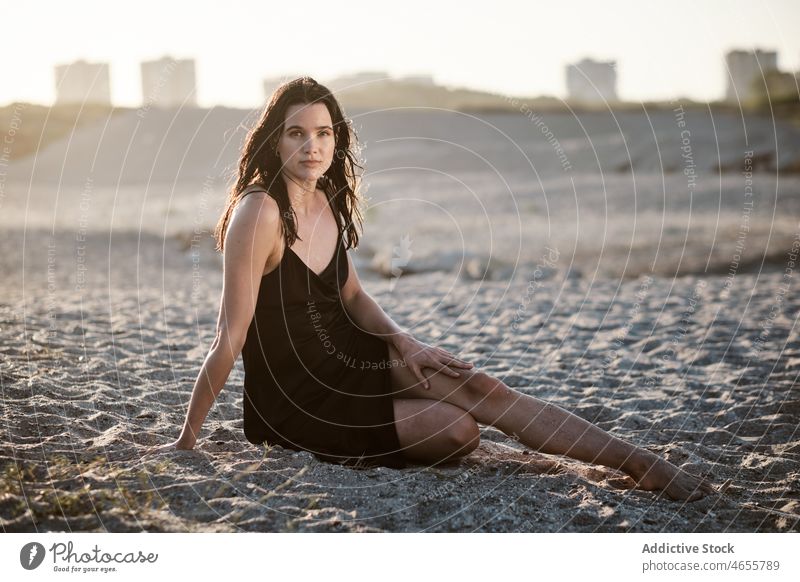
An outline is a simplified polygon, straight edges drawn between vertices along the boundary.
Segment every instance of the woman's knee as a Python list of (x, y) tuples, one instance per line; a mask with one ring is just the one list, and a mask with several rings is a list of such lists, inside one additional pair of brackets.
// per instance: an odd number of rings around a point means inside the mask
[(447, 433), (456, 456), (462, 456), (468, 454), (476, 449), (480, 443), (480, 429), (474, 418), (467, 412), (449, 427)]
[(421, 399), (394, 399), (397, 432), (407, 456), (426, 461), (436, 461), (455, 458), (468, 454), (478, 446), (480, 438), (480, 430), (473, 416), (466, 411), (454, 405), (441, 401)]
[(484, 403), (488, 401), (493, 401), (506, 399), (511, 395), (512, 391), (504, 382), (480, 370), (476, 370), (468, 378), (465, 384), (466, 391), (469, 393), (470, 400), (476, 403)]

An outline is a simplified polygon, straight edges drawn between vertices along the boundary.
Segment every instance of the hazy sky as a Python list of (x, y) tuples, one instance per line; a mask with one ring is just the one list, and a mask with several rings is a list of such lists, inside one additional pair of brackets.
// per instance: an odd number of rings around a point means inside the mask
[(523, 0), (460, 1), (404, 0), (392, 3), (354, 0), (325, 0), (190, 2), (141, 0), (129, 3), (109, 1), (0, 1), (4, 52), (0, 105), (19, 100), (50, 104), (55, 96), (53, 65), (80, 59), (110, 63), (112, 100), (115, 105), (138, 106), (141, 102), (140, 61), (168, 55), (196, 60), (198, 101), (202, 105), (256, 106), (263, 101), (262, 78), (287, 73), (311, 74), (321, 82), (336, 75), (375, 69), (394, 75), (429, 74), (440, 84), (465, 86), (505, 93), (566, 96), (564, 66), (585, 57), (618, 61), (618, 94), (625, 100), (647, 100), (686, 96), (700, 100), (721, 98), (725, 88), (724, 53), (733, 48), (777, 50), (779, 68), (794, 71), (800, 67), (800, 2), (791, 0), (625, 1), (560, 2)]

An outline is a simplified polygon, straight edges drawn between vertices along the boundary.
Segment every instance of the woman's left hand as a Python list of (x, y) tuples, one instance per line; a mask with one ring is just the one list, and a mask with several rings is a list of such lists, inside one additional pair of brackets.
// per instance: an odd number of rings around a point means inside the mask
[(420, 381), (425, 389), (430, 389), (428, 378), (422, 374), (422, 368), (431, 368), (453, 377), (460, 377), (459, 373), (451, 368), (460, 368), (467, 369), (472, 368), (473, 364), (460, 359), (450, 352), (442, 348), (431, 346), (418, 340), (407, 334), (404, 338), (396, 347), (409, 368)]

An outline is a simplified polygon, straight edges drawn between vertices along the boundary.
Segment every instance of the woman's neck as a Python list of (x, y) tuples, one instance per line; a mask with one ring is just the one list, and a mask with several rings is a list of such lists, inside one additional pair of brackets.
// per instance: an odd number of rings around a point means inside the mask
[(317, 180), (297, 183), (291, 179), (287, 178), (285, 179), (288, 197), (292, 207), (298, 215), (308, 215), (313, 211), (317, 204)]

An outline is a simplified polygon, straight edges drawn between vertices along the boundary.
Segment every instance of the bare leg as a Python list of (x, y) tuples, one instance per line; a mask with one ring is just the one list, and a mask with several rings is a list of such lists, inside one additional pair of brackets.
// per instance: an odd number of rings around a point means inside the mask
[[(640, 489), (661, 490), (672, 499), (693, 501), (715, 491), (707, 481), (689, 474), (653, 453), (616, 437), (583, 419), (555, 405), (514, 390), (498, 379), (476, 370), (459, 370), (461, 377), (454, 378), (425, 369), (431, 387), (427, 390), (420, 386), (412, 372), (404, 367), (392, 367), (392, 382), (398, 398), (436, 398), (456, 405), (469, 412), (477, 422), (495, 427), (533, 449), (544, 453), (565, 455), (578, 460), (600, 464), (624, 471), (634, 479)], [(396, 361), (400, 355), (390, 345), (390, 357)]]
[(395, 422), (395, 426), (403, 455), (415, 462), (430, 463), (452, 460), (468, 454), (478, 447), (480, 436), (480, 429), (469, 413), (458, 407), (443, 401), (431, 399), (393, 399)]
[[(494, 426), (532, 448), (545, 453), (563, 455), (586, 462), (600, 464), (626, 472), (635, 480), (639, 488), (647, 490), (663, 490), (668, 497), (678, 500), (696, 500), (714, 491), (710, 484), (699, 478), (687, 473), (651, 452), (613, 436), (595, 425), (555, 405), (513, 390), (497, 379), (489, 376), (479, 377), (478, 382), (490, 384), (490, 396), (484, 399), (488, 406), (478, 406), (482, 413), (471, 411), (478, 421)], [(491, 395), (496, 391), (498, 396)]]

